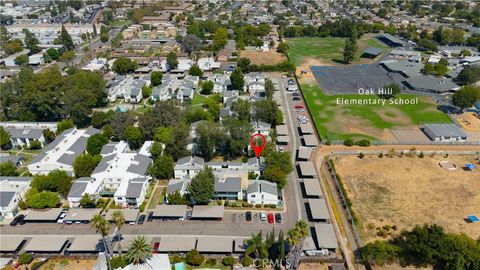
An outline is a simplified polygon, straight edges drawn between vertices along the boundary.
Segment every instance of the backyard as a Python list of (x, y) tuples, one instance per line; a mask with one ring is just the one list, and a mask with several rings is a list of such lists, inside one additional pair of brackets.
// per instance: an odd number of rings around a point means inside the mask
[(316, 127), (323, 140), (345, 140), (346, 138), (380, 140), (393, 140), (394, 138), (389, 129), (398, 127), (405, 128), (417, 128), (421, 125), (427, 123), (452, 123), (451, 119), (444, 113), (436, 109), (436, 105), (430, 97), (424, 96), (418, 96), (410, 94), (401, 94), (397, 96), (398, 98), (409, 99), (418, 97), (418, 104), (402, 105), (398, 104), (374, 105), (367, 104), (363, 105), (353, 105), (337, 104), (337, 98), (352, 99), (380, 99), (375, 95), (360, 95), (356, 94), (342, 95), (325, 95), (319, 87), (308, 84), (302, 84), (301, 88)]

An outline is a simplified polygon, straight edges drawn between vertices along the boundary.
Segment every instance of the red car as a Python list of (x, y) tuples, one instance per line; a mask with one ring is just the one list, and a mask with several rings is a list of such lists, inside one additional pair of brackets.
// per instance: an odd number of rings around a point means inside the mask
[(153, 253), (156, 254), (157, 254), (159, 246), (159, 242), (155, 242), (153, 246)]
[(268, 223), (273, 224), (274, 222), (274, 217), (273, 213), (269, 213), (267, 216)]
[(303, 109), (303, 106), (301, 105), (297, 105), (296, 104), (295, 109)]

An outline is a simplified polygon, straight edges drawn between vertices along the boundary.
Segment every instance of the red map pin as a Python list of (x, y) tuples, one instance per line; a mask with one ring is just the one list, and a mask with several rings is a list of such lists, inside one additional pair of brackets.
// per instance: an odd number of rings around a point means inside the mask
[(257, 158), (261, 156), (260, 155), (264, 148), (267, 141), (266, 137), (263, 135), (259, 133), (252, 135), (250, 139), (250, 144), (254, 151)]

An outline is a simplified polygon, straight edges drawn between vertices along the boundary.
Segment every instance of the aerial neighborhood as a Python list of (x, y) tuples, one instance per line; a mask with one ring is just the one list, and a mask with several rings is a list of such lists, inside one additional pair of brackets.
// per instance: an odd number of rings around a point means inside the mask
[(480, 103), (480, 5), (474, 1), (235, 1), (213, 0), (181, 1), (42, 1), (1, 1), (0, 7), (0, 269), (63, 269), (124, 270), (147, 269), (399, 269), (416, 266), (450, 269), (480, 269)]

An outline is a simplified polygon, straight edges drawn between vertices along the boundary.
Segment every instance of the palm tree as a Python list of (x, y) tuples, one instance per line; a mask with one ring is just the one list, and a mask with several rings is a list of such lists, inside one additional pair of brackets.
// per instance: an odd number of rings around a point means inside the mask
[(262, 233), (261, 231), (256, 235), (252, 235), (252, 238), (247, 240), (247, 244), (248, 246), (246, 250), (246, 255), (251, 255), (249, 254), (255, 253), (255, 257), (258, 258), (265, 258), (267, 255), (267, 248), (264, 242), (263, 241)]
[[(115, 237), (119, 242), (120, 240), (120, 235), (121, 237), (120, 230), (123, 226), (125, 223), (125, 218), (123, 214), (120, 210), (117, 210), (113, 212), (111, 220), (114, 223), (117, 230)], [(119, 251), (119, 252), (121, 256), (121, 247)]]
[(135, 264), (135, 265), (139, 264), (144, 263), (149, 259), (152, 257), (152, 253), (153, 251), (151, 245), (147, 243), (146, 239), (142, 236), (138, 236), (132, 240), (130, 244), (129, 250), (127, 252), (126, 257), (129, 262)]
[(308, 225), (302, 220), (300, 220), (296, 223), (294, 228), (288, 231), (288, 241), (291, 246), (295, 245), (299, 243), (301, 239), (307, 238), (308, 234)]
[(111, 228), (111, 226), (109, 222), (105, 220), (105, 218), (99, 214), (97, 214), (92, 218), (91, 223), (91, 227), (95, 228), (96, 232), (98, 233), (102, 236), (102, 240), (104, 247), (108, 270), (109, 269), (111, 268), (109, 258), (110, 253), (109, 255), (108, 247), (106, 243), (105, 236), (107, 236)]

